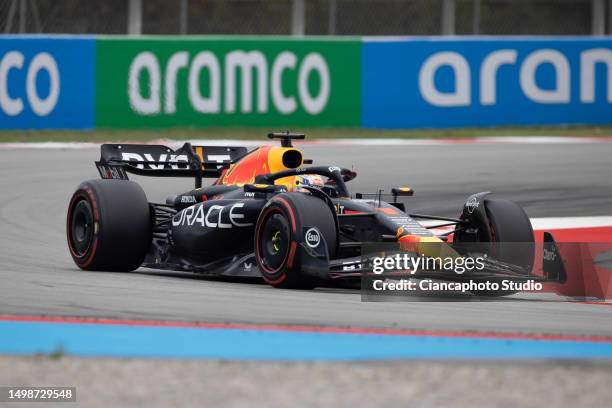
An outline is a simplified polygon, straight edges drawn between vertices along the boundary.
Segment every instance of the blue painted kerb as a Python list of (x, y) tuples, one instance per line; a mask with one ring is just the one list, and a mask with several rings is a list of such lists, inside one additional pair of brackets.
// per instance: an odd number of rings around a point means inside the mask
[(122, 325), (0, 321), (0, 353), (25, 355), (37, 353), (50, 353), (60, 350), (69, 355), (88, 356), (170, 358), (195, 358), (273, 360), (371, 360), (404, 359), (493, 359), (612, 358), (612, 342), (536, 339), (496, 338), (414, 335), (338, 333), (248, 329), (185, 327), (159, 327)]

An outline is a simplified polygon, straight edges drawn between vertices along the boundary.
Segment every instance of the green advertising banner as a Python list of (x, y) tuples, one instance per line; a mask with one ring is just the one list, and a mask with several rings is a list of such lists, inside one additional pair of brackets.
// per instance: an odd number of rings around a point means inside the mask
[(219, 37), (193, 38), (178, 37), (134, 39), (101, 37), (96, 41), (96, 127), (134, 128), (139, 127), (214, 126), (359, 126), (361, 113), (361, 42), (357, 39), (307, 39), (299, 40), (284, 38), (259, 39)]

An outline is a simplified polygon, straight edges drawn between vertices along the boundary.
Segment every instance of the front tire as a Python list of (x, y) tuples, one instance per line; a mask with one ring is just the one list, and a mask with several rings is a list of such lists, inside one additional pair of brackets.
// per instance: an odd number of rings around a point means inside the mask
[[(534, 261), (534, 235), (531, 223), (523, 208), (511, 201), (505, 200), (494, 199), (485, 201), (485, 206), (490, 228), (491, 234), (488, 238), (489, 242), (500, 243), (501, 247), (496, 255), (499, 260), (520, 266), (525, 269), (531, 271)], [(503, 243), (515, 243), (505, 247)]]
[[(478, 231), (476, 239), (468, 238), (462, 233), (457, 233), (453, 238), (453, 242), (467, 242), (472, 241), (484, 243), (491, 243), (488, 255), (500, 261), (519, 266), (530, 273), (534, 262), (534, 235), (531, 223), (523, 208), (511, 201), (499, 199), (487, 199), (484, 203), (488, 225), (475, 225)], [(475, 295), (480, 296), (497, 297), (506, 296), (517, 293), (516, 291), (503, 290), (491, 291), (472, 291)], [(501, 279), (489, 278), (488, 281), (501, 283)]]
[(83, 270), (132, 271), (138, 268), (142, 263), (150, 246), (152, 240), (150, 209), (145, 193), (139, 185), (131, 181), (103, 179), (105, 180), (91, 180), (81, 183), (70, 200), (67, 217), (67, 237), (69, 250), (76, 265)]
[(302, 273), (301, 254), (300, 244), (304, 240), (303, 233), (304, 228), (316, 229), (327, 247), (329, 257), (334, 257), (338, 241), (335, 215), (324, 201), (319, 198), (300, 193), (285, 193), (273, 197), (259, 215), (255, 231), (255, 255), (258, 266), (264, 280), (272, 286), (280, 288), (311, 289), (317, 286), (317, 279)]

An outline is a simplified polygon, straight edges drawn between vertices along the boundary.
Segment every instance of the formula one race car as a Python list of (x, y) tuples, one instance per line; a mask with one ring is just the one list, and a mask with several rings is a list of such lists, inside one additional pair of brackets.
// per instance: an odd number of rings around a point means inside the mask
[[(406, 187), (392, 188), (393, 202), (383, 202), (381, 193), (351, 195), (345, 184), (356, 177), (355, 171), (331, 165), (313, 166), (311, 160), (305, 160), (301, 151), (292, 146), (292, 140), (305, 138), (303, 134), (271, 133), (269, 138), (280, 139), (282, 146), (265, 146), (249, 151), (243, 147), (196, 146), (186, 143), (177, 151), (161, 145), (108, 144), (101, 145), (101, 158), (96, 164), (102, 179), (85, 181), (78, 188), (70, 201), (67, 218), (67, 235), (69, 248), (75, 263), (83, 270), (131, 271), (141, 267), (195, 272), (210, 275), (235, 276), (261, 276), (270, 286), (291, 288), (312, 288), (325, 282), (359, 278), (367, 266), (362, 257), (362, 243), (445, 243), (452, 236), (454, 242), (506, 242), (533, 243), (534, 237), (530, 221), (522, 209), (513, 202), (488, 198), (486, 193), (475, 194), (468, 198), (458, 219), (408, 213), (398, 197), (413, 195), (413, 191)], [(195, 189), (168, 198), (165, 204), (149, 203), (143, 189), (128, 178), (127, 173), (149, 176), (174, 177), (194, 177)], [(488, 273), (519, 277), (533, 265), (533, 254), (523, 254), (518, 270), (508, 257), (490, 265)], [(415, 219), (433, 219), (455, 227), (449, 232), (436, 235)], [(214, 178), (212, 185), (202, 186), (202, 178)], [(453, 279), (464, 279), (457, 274)]]

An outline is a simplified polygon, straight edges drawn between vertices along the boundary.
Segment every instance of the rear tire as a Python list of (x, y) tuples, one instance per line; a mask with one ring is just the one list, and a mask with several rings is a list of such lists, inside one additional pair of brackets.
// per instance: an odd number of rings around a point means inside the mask
[(301, 269), (300, 244), (303, 227), (313, 227), (317, 229), (326, 244), (330, 258), (335, 256), (338, 242), (335, 215), (324, 201), (315, 197), (300, 193), (284, 193), (273, 197), (259, 216), (255, 231), (255, 257), (264, 280), (272, 286), (280, 288), (311, 289), (317, 286), (317, 279), (304, 274)]
[(67, 218), (67, 236), (69, 249), (75, 264), (84, 270), (133, 271), (141, 265), (150, 246), (152, 240), (150, 209), (145, 193), (139, 185), (131, 181), (103, 179), (105, 180), (90, 180), (80, 184), (70, 201)]

